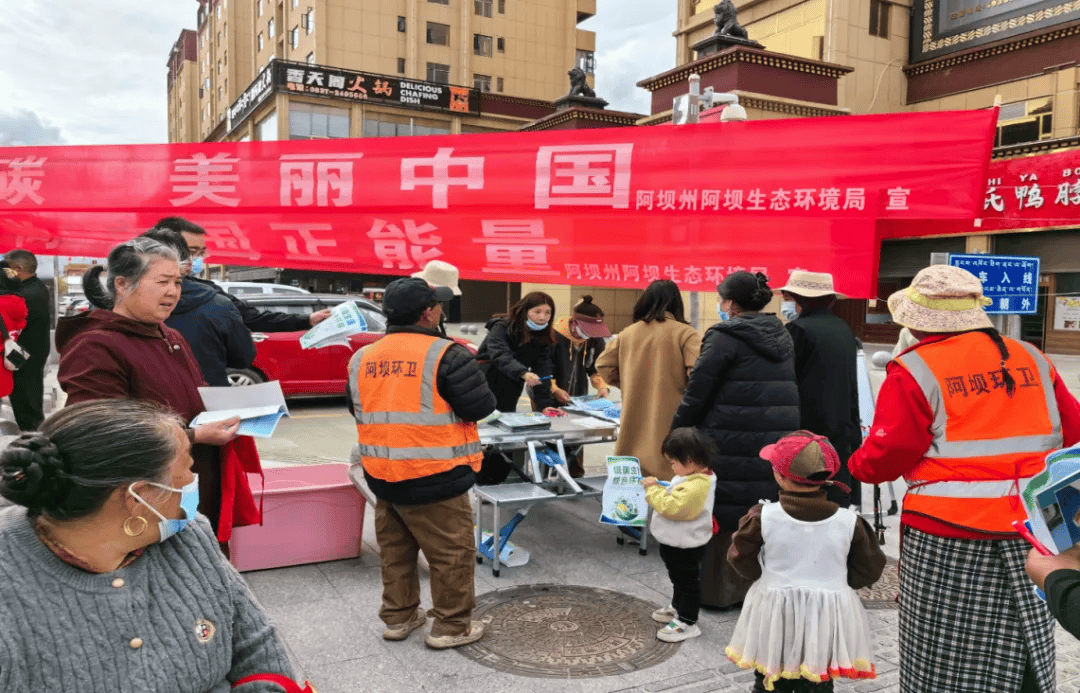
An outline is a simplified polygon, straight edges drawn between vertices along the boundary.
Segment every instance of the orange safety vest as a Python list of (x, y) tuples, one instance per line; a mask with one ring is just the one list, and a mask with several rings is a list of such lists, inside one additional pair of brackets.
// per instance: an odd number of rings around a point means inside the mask
[(973, 332), (918, 346), (896, 359), (911, 374), (929, 403), (934, 419), (932, 425), (933, 441), (923, 460), (905, 477), (909, 487), (904, 502), (904, 510), (978, 533), (1016, 535), (1010, 522), (1027, 517), (1019, 496), (1026, 481), (1044, 469), (1046, 453), (1063, 445), (1061, 422), (1054, 389), (1054, 371), (1048, 359), (1032, 345), (1003, 337), (1010, 355), (1006, 364), (1016, 384), (1015, 395), (1009, 398), (1001, 377), (1001, 354), (985, 334)]
[(462, 421), (439, 394), (436, 385), (437, 370), (445, 352), (455, 342), (430, 335), (399, 333), (390, 335), (358, 351), (349, 362), (349, 381), (358, 433), (358, 450), (365, 470), (376, 478), (389, 482), (400, 482), (434, 475), (468, 464), (475, 472), (480, 470), (482, 454), (476, 423)]

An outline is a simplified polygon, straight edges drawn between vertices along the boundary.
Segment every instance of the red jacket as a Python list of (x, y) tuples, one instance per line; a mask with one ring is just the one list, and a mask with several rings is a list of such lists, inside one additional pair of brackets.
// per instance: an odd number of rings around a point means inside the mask
[[(0, 317), (3, 321), (10, 335), (14, 336), (25, 327), (28, 314), (25, 299), (15, 294), (1, 294), (0, 299)], [(13, 389), (13, 378), (12, 373), (0, 363), (0, 397), (11, 395)]]
[[(179, 333), (161, 324), (146, 324), (127, 318), (109, 310), (97, 309), (84, 314), (58, 320), (55, 343), (60, 354), (58, 380), (67, 395), (67, 405), (95, 399), (128, 398), (157, 403), (171, 409), (187, 423), (205, 409), (198, 388), (205, 385), (198, 365), (187, 343)], [(260, 521), (250, 510), (254, 505), (243, 469), (254, 471), (260, 468), (254, 444), (234, 441), (229, 447), (231, 454), (223, 456), (217, 447), (196, 444), (192, 449), (195, 471), (200, 474), (200, 496), (207, 497), (205, 507), (231, 509), (230, 521), (220, 522), (218, 517), (211, 517), (213, 524), (228, 536), (232, 526), (241, 526)]]
[[(931, 429), (933, 415), (929, 404), (911, 374), (897, 363), (890, 363), (876, 403), (874, 422), (867, 438), (847, 463), (852, 476), (860, 481), (877, 484), (897, 479), (910, 472), (922, 462), (933, 441)], [(1064, 445), (1068, 447), (1080, 442), (1080, 404), (1067, 388), (1055, 370), (1054, 389), (1061, 420)], [(911, 515), (905, 512), (901, 517), (901, 523), (934, 535), (952, 538), (987, 539), (999, 537), (961, 530), (926, 517)], [(933, 336), (923, 340), (922, 344), (944, 340), (945, 336)]]

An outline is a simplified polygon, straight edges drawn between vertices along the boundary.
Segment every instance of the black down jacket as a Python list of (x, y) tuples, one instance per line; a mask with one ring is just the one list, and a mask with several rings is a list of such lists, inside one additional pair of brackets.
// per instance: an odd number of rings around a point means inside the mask
[(509, 329), (506, 318), (494, 318), (485, 325), (489, 331), (480, 346), (476, 356), (490, 388), (496, 397), (498, 410), (502, 412), (515, 412), (523, 390), (523, 375), (530, 370), (539, 377), (548, 378), (533, 390), (533, 399), (540, 408), (557, 406), (551, 391), (555, 345), (544, 344), (534, 340), (522, 344)]
[(165, 325), (178, 331), (189, 344), (202, 372), (204, 380), (211, 386), (229, 386), (227, 368), (241, 369), (250, 367), (256, 355), (256, 348), (250, 331), (244, 324), (239, 313), (228, 298), (214, 290), (186, 277), (183, 282), (180, 299), (169, 318), (165, 320)]
[(793, 359), (794, 353), (792, 339), (775, 314), (744, 313), (708, 329), (704, 335), (700, 357), (694, 367), (671, 427), (697, 427), (716, 443), (719, 454), (715, 470), (717, 480), (714, 514), (721, 529), (728, 532), (737, 529), (739, 519), (761, 499), (778, 500), (778, 490), (770, 464), (758, 456), (762, 448), (800, 427), (800, 400)]

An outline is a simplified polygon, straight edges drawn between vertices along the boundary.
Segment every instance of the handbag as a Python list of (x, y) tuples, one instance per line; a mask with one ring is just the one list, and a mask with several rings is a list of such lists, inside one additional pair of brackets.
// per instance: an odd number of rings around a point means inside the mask
[(3, 344), (4, 366), (7, 370), (16, 371), (28, 362), (30, 358), (30, 354), (18, 344), (15, 338), (10, 335), (2, 318), (0, 318), (0, 333), (3, 339)]

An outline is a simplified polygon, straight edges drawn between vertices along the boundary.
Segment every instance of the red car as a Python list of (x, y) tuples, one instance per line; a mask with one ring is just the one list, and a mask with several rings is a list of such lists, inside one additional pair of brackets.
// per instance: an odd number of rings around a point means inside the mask
[[(318, 349), (302, 350), (299, 339), (305, 332), (253, 333), (257, 348), (257, 356), (249, 369), (229, 369), (229, 381), (234, 386), (250, 385), (278, 379), (285, 397), (328, 395), (340, 395), (344, 393), (348, 375), (348, 363), (355, 351), (385, 336), (386, 318), (378, 305), (361, 297), (332, 294), (268, 294), (244, 297), (245, 302), (258, 309), (309, 315), (314, 312), (333, 307), (345, 301), (354, 301), (365, 317), (369, 331), (349, 337), (350, 346), (331, 346)], [(466, 340), (456, 340), (475, 353), (476, 347)]]

